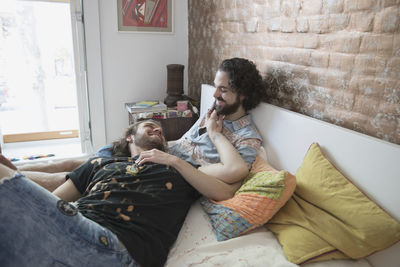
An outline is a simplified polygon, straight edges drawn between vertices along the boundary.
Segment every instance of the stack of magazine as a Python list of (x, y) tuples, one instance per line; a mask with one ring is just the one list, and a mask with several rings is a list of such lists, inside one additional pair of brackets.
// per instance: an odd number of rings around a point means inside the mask
[(126, 103), (125, 106), (128, 111), (129, 112), (134, 114), (135, 113), (156, 112), (166, 112), (167, 110), (167, 106), (163, 103), (159, 101), (142, 101), (138, 102)]

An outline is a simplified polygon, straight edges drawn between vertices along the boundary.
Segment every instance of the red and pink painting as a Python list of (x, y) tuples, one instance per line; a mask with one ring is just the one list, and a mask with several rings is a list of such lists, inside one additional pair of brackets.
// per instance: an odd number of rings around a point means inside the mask
[(159, 32), (172, 32), (172, 0), (118, 0), (118, 27), (119, 31)]

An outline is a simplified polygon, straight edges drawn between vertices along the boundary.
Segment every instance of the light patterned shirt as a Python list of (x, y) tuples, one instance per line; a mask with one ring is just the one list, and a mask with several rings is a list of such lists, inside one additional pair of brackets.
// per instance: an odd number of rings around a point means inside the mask
[[(206, 165), (220, 162), (220, 158), (216, 148), (211, 141), (203, 125), (204, 125), (205, 117), (195, 123), (190, 130), (170, 147), (168, 152), (180, 158), (193, 164)], [(233, 145), (237, 149), (239, 153), (250, 168), (256, 157), (257, 152), (260, 148), (262, 141), (262, 139), (251, 118), (250, 113), (234, 121), (223, 120), (223, 126), (222, 133)]]

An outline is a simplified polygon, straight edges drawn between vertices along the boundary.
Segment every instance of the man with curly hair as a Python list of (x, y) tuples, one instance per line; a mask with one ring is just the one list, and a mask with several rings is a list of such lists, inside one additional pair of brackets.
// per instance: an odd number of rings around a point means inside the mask
[[(214, 79), (215, 91), (213, 95), (215, 99), (214, 107), (218, 114), (224, 116), (222, 132), (238, 151), (250, 169), (252, 164), (261, 145), (262, 139), (255, 126), (248, 111), (256, 107), (262, 100), (266, 98), (266, 88), (262, 78), (254, 63), (246, 59), (240, 58), (232, 58), (222, 61), (216, 74)], [(194, 164), (206, 165), (212, 163), (216, 163), (220, 161), (216, 148), (212, 144), (204, 128), (204, 118), (200, 118), (198, 122), (180, 139), (169, 150), (170, 153)], [(229, 177), (234, 176), (228, 166), (220, 176), (220, 179), (226, 182), (231, 182)]]
[[(262, 139), (257, 130), (248, 112), (257, 106), (260, 102), (266, 98), (267, 90), (263, 79), (254, 63), (244, 58), (232, 58), (222, 61), (214, 78), (215, 91), (213, 95), (215, 99), (214, 105), (209, 109), (215, 109), (219, 115), (224, 116), (222, 134), (232, 143), (247, 164), (249, 170), (261, 145)], [(212, 167), (211, 163), (220, 163), (221, 161), (217, 150), (210, 139), (205, 128), (204, 117), (198, 120), (186, 134), (172, 144), (169, 148), (169, 153), (193, 164)], [(37, 171), (39, 172), (25, 172), (28, 177), (51, 191), (65, 181), (64, 176), (56, 172), (62, 172), (71, 171), (80, 164), (84, 160), (69, 160), (48, 165), (44, 164), (31, 165), (19, 169), (25, 171)], [(230, 177), (236, 177), (234, 169), (229, 166), (224, 166), (215, 170), (215, 175), (225, 182), (230, 183), (235, 183)], [(116, 155), (111, 145), (107, 145), (98, 151), (98, 155), (104, 157), (111, 157)], [(41, 172), (52, 172), (48, 175)]]

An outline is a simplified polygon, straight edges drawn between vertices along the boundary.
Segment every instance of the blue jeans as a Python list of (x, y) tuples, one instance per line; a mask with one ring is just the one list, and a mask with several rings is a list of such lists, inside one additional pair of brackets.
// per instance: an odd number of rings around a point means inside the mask
[(0, 179), (0, 258), (1, 266), (88, 266), (139, 266), (136, 262), (132, 259), (125, 247), (121, 244), (115, 234), (95, 222), (88, 219), (79, 213), (73, 205), (61, 200), (46, 190), (17, 173), (13, 178)]

